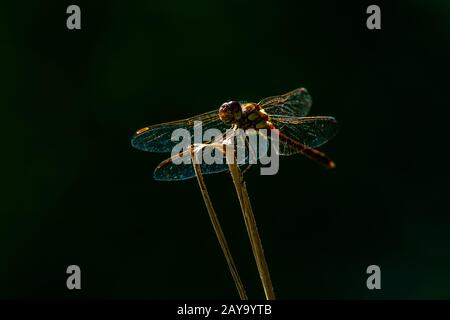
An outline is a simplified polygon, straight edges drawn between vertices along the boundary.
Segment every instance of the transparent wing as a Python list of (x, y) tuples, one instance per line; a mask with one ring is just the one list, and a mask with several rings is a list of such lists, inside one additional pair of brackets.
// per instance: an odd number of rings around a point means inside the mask
[[(161, 181), (172, 181), (185, 180), (190, 179), (195, 177), (195, 173), (191, 159), (190, 153), (186, 153), (178, 159), (190, 161), (187, 163), (175, 164), (172, 158), (167, 159), (159, 164), (156, 168), (154, 172), (154, 179)], [(215, 164), (207, 164), (203, 162), (200, 165), (202, 174), (212, 174), (226, 171), (229, 169), (224, 158), (222, 164), (213, 163)]]
[(200, 134), (211, 128), (215, 128), (221, 131), (225, 131), (229, 126), (225, 125), (218, 117), (218, 112), (215, 110), (189, 118), (181, 120), (159, 124), (143, 128), (137, 131), (131, 139), (131, 143), (133, 147), (143, 151), (152, 152), (171, 152), (174, 146), (180, 142), (171, 140), (172, 134), (176, 129), (187, 129), (192, 137), (194, 134), (194, 121), (201, 121), (201, 132), (199, 129)]
[[(186, 150), (167, 159), (160, 163), (156, 168), (154, 172), (154, 176), (155, 180), (164, 181), (172, 181), (192, 179), (196, 176), (192, 163), (191, 150)], [(228, 171), (228, 166), (223, 147), (226, 139), (232, 139), (236, 137), (228, 136), (227, 138), (225, 134), (223, 136), (216, 139), (212, 142), (195, 147), (194, 151), (197, 155), (197, 157), (201, 156), (200, 166), (202, 174), (213, 174)], [(244, 165), (248, 163), (248, 153), (244, 153), (243, 159), (241, 156), (238, 163), (240, 165)], [(211, 161), (207, 161), (206, 156), (216, 159), (213, 163)]]
[[(282, 135), (290, 138), (309, 148), (317, 148), (324, 144), (335, 136), (338, 128), (337, 123), (334, 117), (325, 116), (309, 117), (298, 117), (276, 116), (271, 116), (271, 120), (275, 127), (279, 130)], [(280, 139), (279, 155), (292, 155), (300, 152), (300, 150), (293, 144), (286, 140)]]
[(292, 91), (282, 95), (274, 96), (266, 98), (262, 100), (258, 103), (269, 115), (282, 115), (287, 116), (302, 117), (306, 116), (309, 112), (312, 104), (312, 99), (310, 95), (305, 88), (299, 88)]

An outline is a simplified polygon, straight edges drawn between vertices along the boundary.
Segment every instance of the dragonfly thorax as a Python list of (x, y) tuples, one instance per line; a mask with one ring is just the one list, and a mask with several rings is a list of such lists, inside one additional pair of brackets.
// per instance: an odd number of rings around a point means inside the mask
[(256, 129), (271, 128), (271, 124), (268, 116), (264, 111), (258, 104), (252, 103), (247, 103), (241, 104), (236, 101), (231, 101), (223, 104), (219, 109), (219, 117), (223, 122), (228, 124), (232, 124), (235, 129), (240, 128), (245, 130), (248, 129)]

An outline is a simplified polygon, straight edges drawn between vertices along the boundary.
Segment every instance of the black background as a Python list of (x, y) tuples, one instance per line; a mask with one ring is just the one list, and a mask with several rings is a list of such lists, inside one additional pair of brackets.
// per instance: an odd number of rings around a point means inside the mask
[[(217, 108), (229, 99), (254, 101), (305, 86), (313, 96), (312, 115), (335, 115), (341, 127), (337, 137), (322, 148), (338, 165), (331, 172), (300, 156), (282, 158), (277, 176), (262, 176), (254, 168), (246, 178), (277, 296), (283, 299), (314, 298), (404, 298), (450, 298), (450, 221), (448, 203), (448, 64), (450, 32), (450, 4), (446, 1), (339, 2), (335, 1), (104, 1), (2, 2), (1, 45), (2, 157), (0, 235), (0, 298), (238, 298), (195, 181), (164, 183), (152, 180), (153, 168), (168, 155), (142, 153), (130, 147), (130, 138), (134, 131), (144, 126), (186, 117)], [(225, 173), (206, 177), (206, 181), (250, 298), (264, 298), (230, 176)], [(73, 263), (82, 269), (82, 291), (69, 291), (66, 287), (66, 268)], [(369, 291), (366, 287), (366, 267), (372, 264), (381, 266), (382, 290)], [(82, 13), (82, 30), (66, 29), (66, 7), (78, 3)], [(382, 30), (366, 29), (366, 7), (378, 3), (382, 13)]]

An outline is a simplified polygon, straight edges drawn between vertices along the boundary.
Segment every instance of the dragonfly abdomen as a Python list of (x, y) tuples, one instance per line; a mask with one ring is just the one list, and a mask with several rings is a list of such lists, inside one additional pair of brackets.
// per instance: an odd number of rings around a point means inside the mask
[(317, 150), (307, 146), (291, 138), (280, 132), (278, 134), (281, 143), (289, 144), (290, 148), (296, 149), (300, 153), (309, 158), (316, 161), (326, 167), (330, 169), (335, 168), (335, 163), (323, 153)]

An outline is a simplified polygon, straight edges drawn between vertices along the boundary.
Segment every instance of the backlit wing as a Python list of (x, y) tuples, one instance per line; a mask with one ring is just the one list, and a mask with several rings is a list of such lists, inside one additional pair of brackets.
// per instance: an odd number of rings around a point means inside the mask
[[(202, 174), (211, 174), (228, 171), (228, 166), (226, 159), (224, 148), (227, 139), (245, 139), (241, 136), (235, 136), (232, 132), (229, 136), (225, 134), (211, 142), (200, 146), (196, 145), (194, 151), (199, 161), (200, 153), (202, 158), (200, 162), (200, 166)], [(154, 172), (154, 179), (161, 181), (170, 181), (185, 180), (193, 178), (196, 176), (192, 163), (191, 150), (186, 150), (167, 159), (160, 163), (156, 168)], [(238, 155), (238, 165), (244, 165), (248, 164), (248, 153), (246, 152), (241, 159)], [(205, 158), (208, 155), (217, 160), (213, 163)], [(242, 140), (240, 141), (244, 144), (244, 148), (246, 148), (246, 142)], [(238, 140), (234, 140), (235, 145)]]
[[(159, 124), (143, 128), (137, 131), (132, 138), (131, 141), (132, 146), (140, 150), (150, 152), (171, 152), (174, 146), (180, 142), (171, 140), (172, 134), (176, 129), (187, 129), (192, 137), (194, 134), (194, 129), (198, 129), (202, 138), (203, 137), (203, 133), (210, 128), (215, 128), (223, 132), (229, 127), (220, 120), (218, 116), (218, 111), (214, 110), (206, 113), (189, 118), (181, 120)], [(201, 121), (201, 126), (194, 127), (194, 121)]]
[[(317, 148), (324, 144), (335, 136), (338, 128), (337, 123), (334, 117), (325, 116), (307, 117), (272, 116), (270, 117), (271, 121), (278, 130), (286, 136), (310, 148)], [(292, 147), (290, 144), (280, 141), (280, 155), (289, 155), (298, 153), (298, 149)]]
[(305, 88), (299, 88), (285, 94), (266, 98), (260, 101), (258, 105), (266, 111), (270, 115), (280, 115), (298, 117), (302, 117), (306, 116), (309, 112), (312, 104), (312, 99), (310, 95)]

